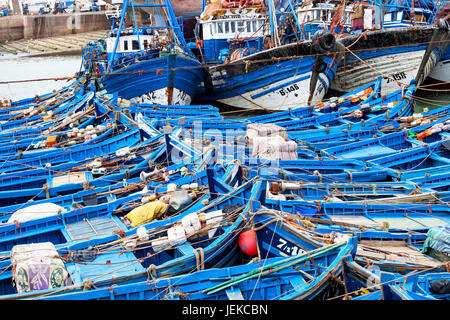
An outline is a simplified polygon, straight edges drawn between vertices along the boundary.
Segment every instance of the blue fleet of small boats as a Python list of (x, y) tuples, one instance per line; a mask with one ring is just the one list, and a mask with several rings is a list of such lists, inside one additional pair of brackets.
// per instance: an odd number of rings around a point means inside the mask
[[(176, 19), (170, 0), (126, 0), (120, 15), (113, 18), (108, 38), (87, 44), (83, 52), (82, 68), (73, 81), (58, 91), (18, 101), (0, 99), (0, 300), (334, 300), (438, 300), (450, 298), (450, 105), (415, 113), (415, 93), (429, 76), (445, 74), (449, 38), (448, 3), (440, 1), (399, 1), (356, 3), (282, 0), (278, 2), (258, 0), (231, 2), (224, 0), (204, 3), (191, 40), (185, 38), (183, 19)], [(209, 103), (215, 102), (243, 109), (262, 111), (259, 115), (231, 116)], [(331, 87), (343, 92), (337, 97), (328, 92)]]

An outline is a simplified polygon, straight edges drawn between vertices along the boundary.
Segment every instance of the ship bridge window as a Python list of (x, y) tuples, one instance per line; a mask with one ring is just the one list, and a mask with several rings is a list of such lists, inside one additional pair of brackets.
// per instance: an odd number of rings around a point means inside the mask
[(257, 21), (254, 21), (253, 19), (252, 24), (253, 32), (256, 32), (258, 28), (257, 27)]
[(129, 41), (125, 40), (123, 42), (123, 51), (128, 51), (128, 42)]
[(334, 17), (335, 11), (330, 11), (330, 17), (328, 21), (332, 21), (333, 17)]
[(315, 19), (317, 20), (321, 20), (321, 14), (322, 16), (321, 11), (322, 10), (316, 10), (315, 13)]
[(132, 40), (132, 50), (139, 50), (139, 44), (137, 40)]
[(352, 22), (350, 21), (349, 17), (350, 19), (348, 12), (344, 12), (342, 20), (343, 22), (344, 20), (344, 24), (348, 24)]
[(236, 30), (235, 26), (235, 22), (233, 21), (230, 22), (231, 32), (234, 34)]
[(229, 23), (230, 24), (227, 20), (225, 23), (224, 21), (225, 29), (225, 33), (229, 33), (230, 29)]
[(384, 20), (387, 22), (392, 21), (392, 14), (390, 13), (386, 15), (385, 16)]
[(223, 28), (223, 23), (221, 22), (217, 22), (217, 33), (224, 33)]
[(251, 25), (250, 21), (247, 21), (246, 24), (246, 30), (249, 34), (251, 31)]
[(237, 25), (238, 32), (244, 32), (244, 21), (239, 21), (238, 20)]

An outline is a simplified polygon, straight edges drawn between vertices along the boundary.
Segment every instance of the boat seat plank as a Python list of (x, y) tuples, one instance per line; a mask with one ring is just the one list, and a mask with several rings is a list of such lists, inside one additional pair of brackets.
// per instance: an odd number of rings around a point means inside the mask
[(88, 219), (67, 225), (66, 228), (67, 232), (72, 240), (91, 237), (104, 235), (109, 234), (120, 227), (117, 223), (117, 221), (111, 217), (99, 217), (101, 218)]
[(369, 147), (351, 151), (340, 154), (339, 157), (341, 157), (347, 159), (354, 159), (362, 157), (373, 156), (388, 154), (394, 152), (395, 152), (395, 150), (391, 148), (383, 146), (371, 146), (373, 147)]
[(336, 223), (343, 223), (356, 225), (360, 225), (374, 227), (378, 227), (382, 225), (381, 223), (378, 223), (367, 218), (368, 217), (360, 216), (339, 215), (330, 215), (332, 222)]
[(306, 284), (306, 282), (303, 278), (303, 277), (298, 276), (296, 277), (292, 277), (289, 281), (292, 286), (293, 286), (293, 290), (299, 291), (298, 290), (302, 285)]
[(64, 175), (60, 176), (56, 176), (52, 178), (52, 186), (55, 187), (66, 184), (73, 183), (83, 183), (87, 181), (87, 177), (86, 172), (73, 172), (75, 173), (71, 173)]
[(397, 228), (401, 229), (416, 228), (430, 227), (435, 226), (446, 225), (447, 223), (441, 219), (433, 218), (417, 218), (399, 217), (389, 218), (374, 218), (375, 221), (380, 223), (387, 222), (389, 223), (389, 228)]
[(188, 255), (193, 253), (194, 252), (194, 248), (187, 242), (186, 242), (177, 246), (177, 250), (183, 255)]
[[(94, 260), (82, 263), (70, 263), (66, 264), (67, 271), (71, 274), (74, 284), (81, 284), (86, 279), (95, 279), (95, 281), (102, 281), (130, 275), (131, 276), (137, 273), (145, 273), (146, 269), (139, 263), (137, 263), (137, 258), (132, 252), (124, 251), (116, 252), (101, 254), (97, 256)], [(131, 262), (135, 261), (135, 263)]]

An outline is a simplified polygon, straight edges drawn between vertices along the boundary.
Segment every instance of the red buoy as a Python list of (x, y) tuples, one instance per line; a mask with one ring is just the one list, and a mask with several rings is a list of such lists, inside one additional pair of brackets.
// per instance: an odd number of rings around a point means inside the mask
[(256, 234), (254, 230), (250, 230), (243, 232), (240, 234), (239, 241), (239, 246), (242, 251), (246, 254), (252, 256), (257, 255), (257, 245)]

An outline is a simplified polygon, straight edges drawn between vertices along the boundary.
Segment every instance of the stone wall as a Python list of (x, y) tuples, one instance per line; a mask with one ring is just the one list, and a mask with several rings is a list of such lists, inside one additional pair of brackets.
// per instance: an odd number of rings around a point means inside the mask
[(81, 33), (92, 31), (103, 30), (109, 29), (109, 25), (104, 12), (91, 12), (87, 13), (60, 14), (36, 15), (19, 15), (0, 17), (0, 42), (24, 39), (33, 39)]
[(21, 15), (14, 15), (12, 16), (0, 17), (0, 43), (9, 40), (18, 40), (24, 38), (24, 21)]

